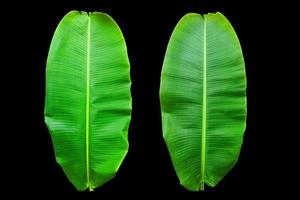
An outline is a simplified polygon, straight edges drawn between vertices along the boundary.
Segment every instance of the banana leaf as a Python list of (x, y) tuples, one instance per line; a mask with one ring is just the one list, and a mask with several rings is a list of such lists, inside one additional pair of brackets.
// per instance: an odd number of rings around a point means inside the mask
[(220, 13), (202, 15), (191, 13), (184, 16), (179, 22), (173, 32), (168, 45), (162, 69), (160, 91), (160, 96), (162, 115), (163, 136), (168, 148), (173, 165), (181, 184), (187, 189), (193, 191), (204, 190), (205, 184), (212, 187), (216, 186), (235, 164), (238, 160), (246, 124), (246, 80), (244, 60), (238, 38), (229, 21)]
[(131, 119), (130, 68), (126, 45), (122, 33), (115, 21), (108, 14), (97, 12), (90, 13), (71, 11), (60, 22), (53, 36), (48, 56), (46, 70), (46, 79), (45, 120), (53, 142), (56, 159), (71, 183), (80, 191), (88, 189), (92, 190), (102, 185), (114, 177), (128, 150), (128, 127)]

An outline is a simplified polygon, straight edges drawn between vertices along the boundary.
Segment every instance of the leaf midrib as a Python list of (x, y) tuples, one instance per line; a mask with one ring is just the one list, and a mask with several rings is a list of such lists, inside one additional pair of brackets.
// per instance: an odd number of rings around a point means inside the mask
[(203, 16), (204, 23), (203, 32), (203, 85), (202, 107), (202, 129), (201, 148), (201, 167), (200, 186), (200, 190), (204, 191), (205, 175), (205, 167), (206, 141), (206, 102), (207, 104), (206, 100), (207, 96), (206, 91), (207, 84), (206, 86), (207, 79), (206, 81), (207, 60), (206, 43), (206, 25), (205, 16)]
[(89, 154), (89, 135), (90, 117), (90, 32), (91, 22), (91, 18), (88, 14), (88, 21), (87, 40), (87, 59), (86, 64), (87, 62), (86, 69), (86, 139), (86, 167), (87, 183), (89, 190), (89, 191), (93, 191), (93, 189), (92, 185), (90, 181), (90, 168), (89, 163), (90, 165)]

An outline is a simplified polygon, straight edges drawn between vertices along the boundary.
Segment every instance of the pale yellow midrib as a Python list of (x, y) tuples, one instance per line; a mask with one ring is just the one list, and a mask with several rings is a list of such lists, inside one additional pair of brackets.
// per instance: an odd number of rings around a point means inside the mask
[(89, 134), (90, 116), (90, 32), (91, 22), (91, 18), (92, 17), (88, 16), (88, 22), (87, 41), (87, 55), (86, 82), (86, 168), (87, 182), (89, 190), (89, 191), (93, 191), (93, 187), (90, 181), (90, 170), (89, 151)]
[(207, 85), (206, 84), (207, 80), (206, 79), (207, 64), (206, 39), (206, 25), (205, 16), (202, 18), (204, 19), (203, 36), (203, 56), (204, 54), (203, 61), (203, 89), (202, 108), (202, 129), (201, 148), (201, 173), (200, 186), (200, 190), (204, 191), (205, 177), (205, 161), (206, 147), (206, 106), (207, 108), (206, 101), (206, 91), (207, 93), (206, 89)]

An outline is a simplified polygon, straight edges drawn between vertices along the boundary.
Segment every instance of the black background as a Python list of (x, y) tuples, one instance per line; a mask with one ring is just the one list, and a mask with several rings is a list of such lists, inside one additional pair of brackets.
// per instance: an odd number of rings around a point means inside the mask
[(241, 192), (248, 194), (282, 188), (281, 184), (277, 184), (274, 174), (279, 174), (280, 165), (275, 158), (279, 156), (274, 139), (278, 139), (277, 130), (269, 128), (277, 121), (271, 120), (273, 107), (269, 99), (276, 95), (274, 89), (274, 76), (271, 71), (277, 72), (277, 67), (266, 61), (276, 58), (277, 54), (269, 50), (273, 48), (273, 34), (277, 28), (277, 24), (265, 13), (274, 11), (272, 7), (263, 5), (258, 1), (217, 1), (211, 0), (157, 1), (121, 1), (103, 0), (71, 1), (58, 1), (24, 2), (15, 7), (10, 19), (12, 32), (8, 32), (14, 39), (11, 44), (13, 48), (12, 53), (21, 55), (16, 58), (10, 60), (14, 77), (8, 82), (11, 88), (7, 92), (10, 102), (15, 106), (6, 117), (11, 138), (7, 144), (2, 140), (3, 146), (9, 145), (4, 156), (12, 173), (4, 174), (8, 176), (7, 189), (16, 189), (28, 192), (43, 192), (47, 193), (72, 192), (77, 191), (68, 180), (55, 160), (51, 139), (45, 124), (43, 115), (45, 88), (45, 70), (48, 51), (53, 34), (59, 22), (65, 14), (72, 10), (91, 11), (102, 11), (113, 17), (120, 27), (126, 40), (131, 67), (133, 109), (129, 135), (130, 149), (115, 178), (103, 186), (95, 190), (95, 192), (132, 193), (141, 192), (146, 194), (162, 192), (191, 194), (180, 185), (174, 170), (165, 144), (162, 137), (159, 97), (160, 74), (164, 56), (170, 35), (180, 18), (187, 13), (194, 12), (203, 14), (219, 11), (225, 15), (233, 26), (240, 40), (246, 64), (248, 109), (247, 126), (239, 161), (223, 180), (214, 188), (207, 187), (206, 192), (192, 193), (199, 196), (209, 193), (222, 193)]

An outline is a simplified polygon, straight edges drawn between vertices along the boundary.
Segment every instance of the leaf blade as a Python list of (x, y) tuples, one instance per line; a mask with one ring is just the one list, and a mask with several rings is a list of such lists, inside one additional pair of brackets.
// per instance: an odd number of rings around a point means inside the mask
[[(78, 190), (92, 189), (102, 185), (114, 176), (126, 154), (128, 148), (127, 133), (130, 120), (131, 106), (129, 64), (125, 41), (119, 28), (112, 18), (103, 13), (94, 13), (88, 14), (84, 12), (71, 11), (61, 21), (56, 30), (52, 40), (47, 61), (46, 74), (46, 87), (45, 120), (52, 138), (57, 161), (61, 166), (69, 179)], [(112, 130), (104, 132), (95, 126), (106, 126), (115, 120), (118, 122)], [(110, 71), (104, 70), (112, 67), (117, 68), (119, 72), (115, 75)], [(110, 74), (115, 77), (113, 84), (109, 82)], [(117, 113), (113, 118), (109, 111)], [(97, 50), (99, 46), (103, 49), (102, 53)], [(103, 158), (98, 160), (98, 152)], [(121, 99), (121, 103), (116, 102), (115, 99)], [(118, 147), (109, 148), (107, 144)], [(112, 42), (118, 40), (117, 46)], [(99, 84), (107, 83), (100, 88)], [(101, 108), (106, 106), (106, 112)], [(102, 142), (108, 143), (103, 146)], [(114, 59), (115, 55), (119, 57)], [(116, 156), (107, 156), (112, 154)]]
[[(246, 85), (244, 63), (240, 46), (234, 31), (227, 19), (220, 13), (204, 15), (204, 17), (198, 14), (191, 13), (184, 16), (178, 23), (173, 32), (168, 45), (162, 71), (161, 80), (160, 96), (162, 112), (162, 116), (163, 134), (176, 172), (182, 185), (190, 190), (204, 190), (204, 183), (214, 187), (225, 175), (231, 168), (237, 160), (245, 127), (246, 105), (245, 89)], [(228, 148), (224, 155), (220, 154), (220, 147), (226, 146), (226, 142), (219, 141), (220, 134), (227, 136), (222, 138), (227, 138)], [(234, 66), (230, 68), (238, 71), (238, 75), (229, 73), (226, 66)], [(218, 88), (221, 88), (222, 99), (217, 94)], [(238, 88), (235, 92), (230, 90), (231, 85)], [(231, 124), (236, 128), (223, 127), (224, 123), (226, 125)], [(229, 116), (228, 123), (224, 119), (224, 113)], [(235, 110), (233, 106), (225, 107), (221, 105), (238, 105)], [(224, 47), (228, 47), (232, 51), (225, 51)], [(220, 120), (214, 120), (216, 113)], [(235, 99), (237, 93), (239, 93), (238, 101)], [(218, 79), (221, 84), (216, 84), (216, 80)], [(239, 65), (231, 65), (238, 61)], [(224, 52), (227, 57), (219, 54)], [(222, 93), (222, 88), (228, 89)], [(240, 120), (235, 119), (238, 115)], [(188, 167), (185, 163), (189, 163)], [(237, 82), (231, 80), (237, 80)]]

